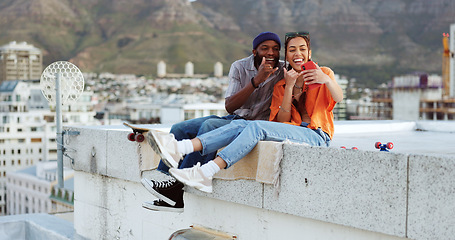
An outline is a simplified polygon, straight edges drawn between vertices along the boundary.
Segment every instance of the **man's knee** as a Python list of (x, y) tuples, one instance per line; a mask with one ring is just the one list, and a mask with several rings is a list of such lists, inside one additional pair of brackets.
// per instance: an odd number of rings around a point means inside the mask
[(176, 136), (184, 135), (185, 133), (185, 126), (184, 122), (179, 122), (181, 123), (177, 123), (173, 125), (172, 126), (170, 130), (170, 133), (174, 134)]
[(220, 127), (225, 125), (231, 122), (233, 120), (219, 119), (208, 119), (202, 124), (200, 129), (197, 135), (205, 133)]
[(204, 122), (211, 119), (219, 119), (219, 117), (215, 115), (211, 115), (213, 116), (210, 116), (199, 118), (192, 119), (177, 123), (172, 126), (170, 130), (170, 133), (174, 134), (175, 138), (178, 140), (186, 139), (190, 139), (196, 137), (196, 136), (199, 131), (199, 130)]

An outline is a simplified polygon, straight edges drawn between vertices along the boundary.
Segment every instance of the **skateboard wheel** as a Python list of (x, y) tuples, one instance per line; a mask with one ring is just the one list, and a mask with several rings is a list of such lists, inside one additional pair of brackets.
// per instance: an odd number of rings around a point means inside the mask
[(358, 148), (356, 147), (352, 147), (353, 150), (358, 150)]
[(346, 147), (344, 146), (342, 146), (339, 148), (346, 149)]
[(142, 142), (146, 139), (145, 138), (143, 134), (139, 134), (135, 136), (135, 141), (138, 142)]
[(380, 148), (381, 144), (381, 142), (376, 142), (375, 144), (375, 148), (378, 149)]
[(392, 142), (388, 142), (386, 146), (388, 149), (393, 149), (394, 146)]
[(135, 133), (129, 133), (127, 137), (129, 139), (127, 140), (134, 141), (135, 141)]

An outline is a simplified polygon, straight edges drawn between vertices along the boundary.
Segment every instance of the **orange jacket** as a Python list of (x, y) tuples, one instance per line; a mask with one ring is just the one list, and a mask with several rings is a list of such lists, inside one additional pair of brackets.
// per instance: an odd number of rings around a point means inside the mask
[[(336, 104), (328, 88), (324, 84), (319, 87), (307, 90), (306, 102), (305, 103), (306, 109), (311, 121), (307, 127), (312, 129), (316, 129), (320, 128), (329, 135), (332, 140), (334, 130), (333, 109)], [(269, 120), (272, 121), (277, 121), (276, 119), (283, 99), (285, 88), (285, 78), (276, 83), (274, 89), (271, 106), (271, 112)], [(302, 121), (301, 117), (296, 107), (291, 103), (291, 121), (286, 123), (294, 125), (301, 125)], [(334, 74), (330, 68), (325, 67), (321, 67), (322, 71), (335, 81)]]

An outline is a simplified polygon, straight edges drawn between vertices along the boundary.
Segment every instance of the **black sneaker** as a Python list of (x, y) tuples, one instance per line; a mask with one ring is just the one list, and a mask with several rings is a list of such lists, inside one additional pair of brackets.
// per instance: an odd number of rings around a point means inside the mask
[(164, 181), (160, 181), (150, 180), (146, 178), (142, 178), (141, 181), (142, 185), (151, 193), (168, 204), (172, 206), (176, 205), (177, 203), (181, 202), (183, 208), (183, 189), (184, 185), (180, 182), (173, 178), (169, 180)]
[[(157, 211), (164, 211), (175, 212), (179, 213), (183, 212), (184, 209), (183, 198), (182, 201), (177, 203), (175, 206), (172, 206), (166, 203), (165, 201), (161, 200), (155, 200), (152, 202), (144, 202), (142, 205), (142, 207), (150, 210)], [(183, 194), (183, 189), (182, 192)]]

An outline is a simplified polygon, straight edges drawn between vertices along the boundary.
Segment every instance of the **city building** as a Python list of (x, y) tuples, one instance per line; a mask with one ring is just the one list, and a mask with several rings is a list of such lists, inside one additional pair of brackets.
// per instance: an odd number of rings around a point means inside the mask
[(15, 40), (5, 45), (0, 46), (0, 83), (4, 81), (11, 80), (26, 80), (39, 79), (42, 72), (42, 54), (41, 50), (37, 48), (30, 44), (23, 42), (17, 43)]
[(393, 79), (392, 99), (393, 105), (393, 119), (398, 120), (455, 120), (455, 99), (453, 98), (443, 97), (444, 88), (441, 76), (433, 75), (429, 75), (425, 73), (415, 73), (402, 76), (398, 76)]
[[(7, 211), (6, 206), (7, 195), (6, 186), (6, 179), (7, 173), (18, 171), (45, 161), (57, 159), (56, 129), (55, 120), (55, 106), (50, 105), (44, 97), (41, 91), (38, 81), (5, 81), (0, 84), (0, 215), (4, 215)], [(99, 121), (94, 118), (95, 114), (92, 98), (93, 93), (88, 91), (82, 93), (77, 102), (62, 107), (63, 115), (63, 125), (100, 125)]]
[(64, 169), (64, 188), (58, 188), (57, 183), (57, 161), (47, 161), (45, 162), (40, 162), (34, 165), (18, 171), (7, 173), (7, 215), (35, 213), (57, 213), (73, 211), (74, 191), (74, 169)]
[[(341, 101), (342, 102), (337, 103), (333, 111), (335, 120), (346, 120), (347, 118), (347, 105), (345, 100)], [(346, 77), (335, 74), (335, 78), (337, 82), (340, 86), (343, 92), (343, 94), (345, 98), (346, 99), (348, 83), (349, 82), (346, 78)]]

